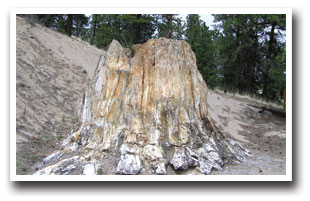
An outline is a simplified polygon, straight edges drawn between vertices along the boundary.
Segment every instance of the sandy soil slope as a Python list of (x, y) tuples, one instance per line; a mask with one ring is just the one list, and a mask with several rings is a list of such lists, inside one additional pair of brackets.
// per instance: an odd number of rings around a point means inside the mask
[(17, 17), (16, 20), (16, 120), (17, 174), (28, 174), (33, 172), (33, 164), (45, 157), (48, 151), (58, 146), (58, 142), (64, 138), (77, 120), (77, 110), (83, 97), (84, 91), (89, 81), (93, 75), (102, 51), (78, 39), (72, 38), (36, 24), (30, 23), (24, 19)]
[(238, 165), (224, 167), (222, 172), (213, 171), (213, 174), (242, 174), (246, 175), (251, 174), (281, 175), (286, 173), (286, 118), (265, 110), (264, 112), (257, 108), (248, 105), (264, 106), (264, 105), (250, 101), (246, 99), (238, 98), (222, 94), (209, 90), (208, 98), (209, 112), (212, 119), (220, 130), (234, 139), (238, 141), (252, 152), (252, 155), (244, 162)]

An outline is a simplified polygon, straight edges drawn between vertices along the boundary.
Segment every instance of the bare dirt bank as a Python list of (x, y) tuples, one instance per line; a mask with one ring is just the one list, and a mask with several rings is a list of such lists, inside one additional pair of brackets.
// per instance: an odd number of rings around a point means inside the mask
[(47, 155), (51, 150), (55, 149), (67, 134), (77, 120), (77, 110), (81, 101), (88, 82), (93, 75), (102, 51), (78, 39), (71, 38), (67, 36), (37, 24), (30, 23), (23, 18), (17, 17), (16, 20), (16, 146), (17, 150), (16, 157), (16, 170), (17, 174), (30, 174), (34, 171), (32, 168), (35, 163)]
[(250, 106), (250, 105), (263, 106), (264, 105), (247, 100), (248, 99), (237, 98), (209, 90), (208, 100), (210, 116), (220, 130), (227, 135), (238, 141), (252, 152), (251, 156), (241, 164), (235, 165), (225, 166), (221, 172), (215, 171), (211, 174), (225, 174), (229, 175), (234, 174), (254, 175), (258, 174), (271, 175), (281, 175), (286, 174), (286, 118), (279, 115)]

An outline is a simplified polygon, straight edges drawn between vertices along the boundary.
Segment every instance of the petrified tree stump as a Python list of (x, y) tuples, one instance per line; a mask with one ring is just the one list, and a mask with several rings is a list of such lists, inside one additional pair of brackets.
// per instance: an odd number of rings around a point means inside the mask
[(170, 164), (174, 170), (186, 170), (190, 168), (203, 174), (209, 174), (212, 169), (220, 170), (225, 163), (232, 163), (242, 160), (249, 152), (240, 145), (222, 134), (214, 127), (208, 115), (207, 98), (207, 87), (197, 68), (195, 56), (189, 44), (184, 41), (177, 41), (170, 39), (161, 38), (150, 40), (144, 44), (134, 46), (134, 58), (129, 58), (126, 50), (115, 39), (101, 57), (90, 87), (86, 90), (81, 111), (81, 128), (77, 131), (73, 131), (63, 144), (63, 150), (56, 152), (44, 159), (45, 167), (34, 174), (167, 174), (167, 168)]

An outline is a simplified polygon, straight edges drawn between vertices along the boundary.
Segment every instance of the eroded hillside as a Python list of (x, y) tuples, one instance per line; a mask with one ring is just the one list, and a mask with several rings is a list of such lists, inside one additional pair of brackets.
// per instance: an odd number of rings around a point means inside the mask
[(48, 152), (58, 146), (58, 142), (62, 140), (70, 130), (78, 118), (77, 111), (82, 100), (85, 88), (93, 75), (102, 51), (79, 39), (75, 39), (36, 24), (30, 23), (24, 19), (17, 17), (16, 22), (16, 108), (17, 168), (17, 174), (28, 174), (34, 171), (33, 166), (36, 162), (45, 157)]

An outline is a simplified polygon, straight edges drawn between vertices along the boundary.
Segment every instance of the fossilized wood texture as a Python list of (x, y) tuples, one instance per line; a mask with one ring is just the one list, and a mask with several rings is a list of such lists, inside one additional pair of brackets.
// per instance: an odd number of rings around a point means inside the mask
[(184, 41), (177, 41), (169, 39), (162, 38), (150, 40), (142, 45), (134, 45), (134, 58), (129, 58), (126, 50), (115, 40), (111, 43), (106, 53), (102, 55), (90, 87), (86, 90), (83, 102), (81, 127), (78, 131), (74, 132), (65, 140), (63, 145), (64, 149), (45, 159), (45, 163), (49, 165), (35, 174), (167, 174), (167, 168), (170, 164), (174, 170), (181, 170), (194, 169), (195, 173), (209, 174), (212, 169), (220, 170), (225, 163), (231, 163), (240, 161), (249, 153), (241, 145), (226, 137), (216, 129), (210, 121), (208, 116), (207, 99), (207, 87), (197, 68), (195, 56), (189, 44)]

